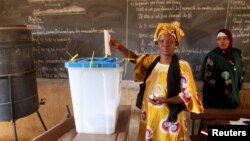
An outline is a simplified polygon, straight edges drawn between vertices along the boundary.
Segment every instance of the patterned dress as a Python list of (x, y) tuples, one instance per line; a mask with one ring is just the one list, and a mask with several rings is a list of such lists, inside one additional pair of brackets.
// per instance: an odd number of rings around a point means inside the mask
[[(239, 95), (239, 91), (243, 82), (244, 72), (244, 67), (242, 58), (242, 54), (240, 50), (235, 48), (232, 48), (232, 52), (235, 62), (236, 63), (229, 62), (223, 55), (221, 51), (220, 52), (218, 48), (216, 48), (210, 52), (206, 57), (204, 61), (204, 63), (202, 75), (202, 80), (204, 81), (203, 88), (203, 101), (204, 107), (228, 108), (235, 108), (239, 105), (240, 101)], [(225, 95), (225, 91), (226, 87), (231, 92), (229, 95)]]
[[(187, 122), (183, 111), (178, 114), (177, 121), (174, 123), (170, 122), (166, 122), (168, 117), (169, 109), (167, 104), (156, 105), (152, 105), (148, 100), (150, 95), (167, 97), (168, 90), (167, 89), (167, 76), (169, 65), (162, 64), (158, 62), (146, 82), (146, 86), (144, 96), (141, 112), (139, 130), (139, 141), (176, 141), (183, 140), (187, 141), (189, 137), (187, 126)], [(181, 99), (182, 99), (186, 106), (186, 110), (190, 112), (200, 113), (203, 112), (203, 107), (201, 101), (198, 97), (196, 87), (191, 70), (188, 63), (183, 60), (179, 61), (181, 73), (181, 91), (182, 91), (179, 95)], [(146, 56), (141, 56), (136, 60), (135, 73), (135, 81), (143, 80), (146, 71), (148, 67), (157, 55), (148, 55)]]

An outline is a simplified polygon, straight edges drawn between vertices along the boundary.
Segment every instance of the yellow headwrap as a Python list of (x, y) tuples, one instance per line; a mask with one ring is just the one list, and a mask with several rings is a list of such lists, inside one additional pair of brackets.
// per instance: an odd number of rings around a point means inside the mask
[(159, 37), (164, 34), (170, 34), (174, 36), (178, 43), (179, 44), (181, 40), (181, 37), (184, 36), (184, 33), (182, 29), (180, 29), (180, 22), (176, 21), (169, 23), (158, 23), (154, 36), (154, 41), (158, 41)]

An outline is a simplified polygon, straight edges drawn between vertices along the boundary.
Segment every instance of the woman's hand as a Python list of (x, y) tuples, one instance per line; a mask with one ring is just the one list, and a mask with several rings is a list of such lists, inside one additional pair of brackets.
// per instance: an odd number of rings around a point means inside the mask
[(117, 40), (111, 39), (109, 43), (110, 47), (118, 49), (123, 55), (125, 58), (129, 58), (131, 61), (129, 62), (135, 63), (138, 56), (136, 54), (125, 47), (123, 46), (121, 42)]
[(111, 39), (109, 43), (110, 44), (110, 48), (111, 47), (118, 49), (122, 47), (123, 47), (123, 46), (120, 41), (112, 39)]
[(166, 102), (166, 98), (164, 97), (157, 97), (153, 95), (152, 94), (149, 98), (149, 102), (154, 105), (159, 105), (167, 103)]

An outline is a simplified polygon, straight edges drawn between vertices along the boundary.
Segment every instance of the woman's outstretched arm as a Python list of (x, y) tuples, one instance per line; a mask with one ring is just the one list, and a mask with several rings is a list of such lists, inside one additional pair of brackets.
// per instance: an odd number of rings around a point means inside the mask
[(125, 58), (128, 58), (132, 63), (136, 63), (135, 62), (138, 56), (133, 52), (125, 47), (120, 43), (120, 41), (112, 39), (110, 41), (110, 46), (119, 50)]

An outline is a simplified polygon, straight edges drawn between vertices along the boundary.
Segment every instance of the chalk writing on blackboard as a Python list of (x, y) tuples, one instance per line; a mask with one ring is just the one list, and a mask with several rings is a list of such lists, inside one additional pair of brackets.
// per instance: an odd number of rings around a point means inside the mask
[[(146, 0), (142, 1), (132, 0), (129, 3), (129, 16), (137, 26), (133, 28), (134, 32), (139, 33), (132, 36), (127, 40), (129, 41), (127, 47), (140, 54), (149, 53), (157, 53), (157, 50), (153, 44), (153, 38), (154, 30), (158, 22), (170, 21), (175, 20), (180, 20), (186, 35), (183, 39), (176, 52), (182, 57), (189, 61), (192, 68), (196, 79), (199, 80), (204, 56), (211, 50), (216, 47), (216, 42), (215, 35), (218, 29), (225, 27), (232, 30), (234, 39), (234, 46), (243, 50), (243, 58), (245, 62), (245, 66), (250, 63), (248, 60), (250, 51), (245, 50), (249, 43), (250, 34), (249, 33), (250, 21), (249, 23), (250, 15), (249, 17), (250, 6), (249, 2), (245, 0), (234, 0), (217, 1), (213, 0), (203, 1), (177, 0), (175, 1), (169, 0), (165, 1), (161, 0), (151, 0), (153, 1)], [(139, 41), (132, 41), (137, 40)]]

